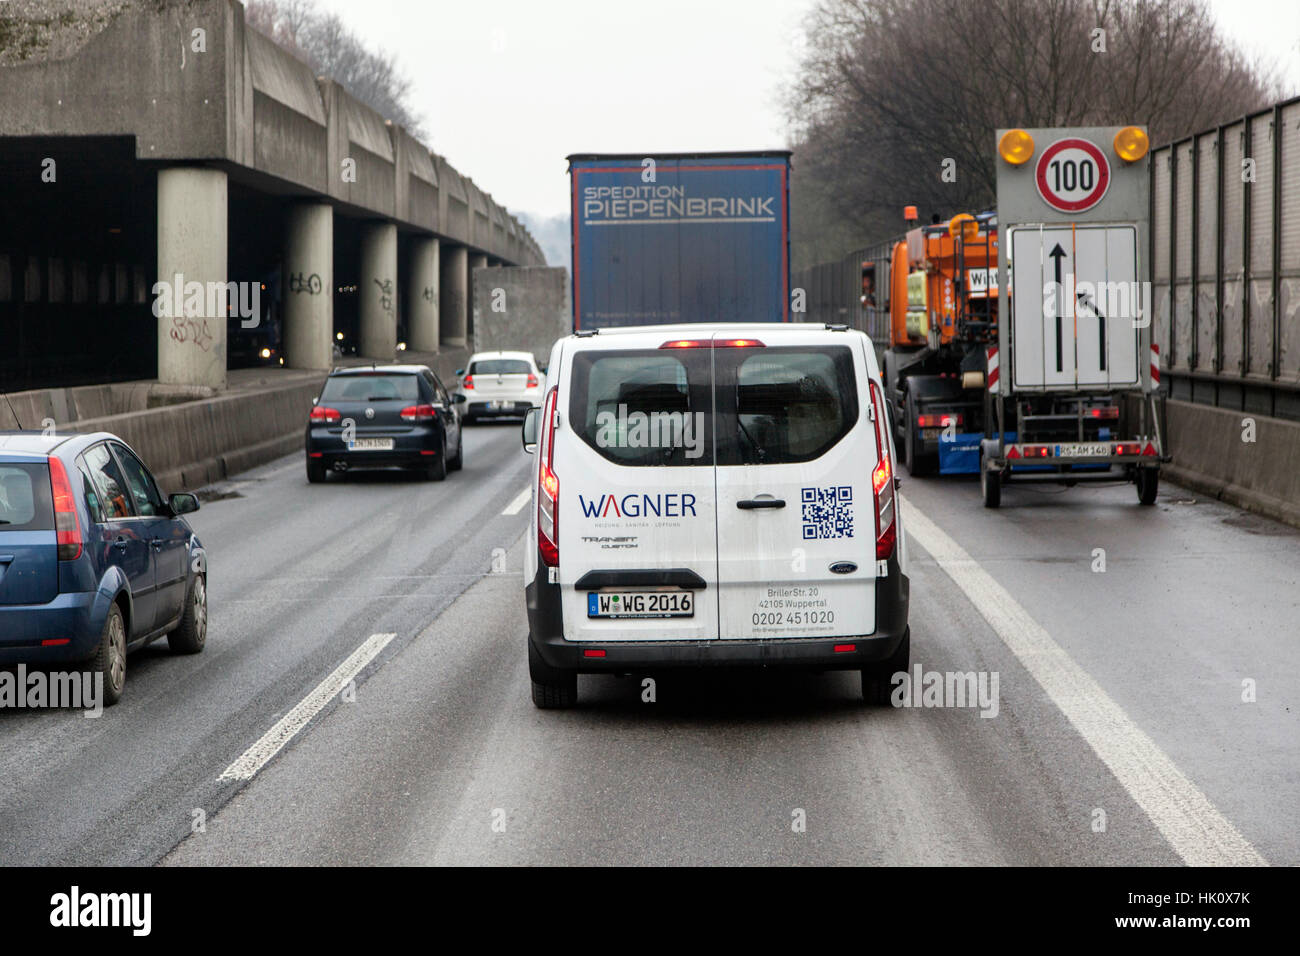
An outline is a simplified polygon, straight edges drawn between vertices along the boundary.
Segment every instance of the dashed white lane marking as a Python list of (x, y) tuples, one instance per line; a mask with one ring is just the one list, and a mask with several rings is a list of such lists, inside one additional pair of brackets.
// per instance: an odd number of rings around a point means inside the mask
[(222, 772), (218, 780), (250, 780), (268, 762), (338, 693), (395, 638), (396, 633), (383, 633), (372, 635), (265, 734)]
[(907, 533), (935, 559), (1019, 660), (1187, 864), (1201, 866), (1268, 865), (1265, 860), (1220, 811), (1103, 689), (965, 550), (905, 498), (904, 526)]
[(531, 488), (527, 487), (500, 513), (503, 515), (514, 515), (520, 512), (528, 503), (531, 497)]

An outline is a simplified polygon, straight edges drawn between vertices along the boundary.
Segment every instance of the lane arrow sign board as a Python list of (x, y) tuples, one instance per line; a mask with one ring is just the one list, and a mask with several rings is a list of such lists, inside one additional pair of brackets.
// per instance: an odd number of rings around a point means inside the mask
[(1012, 338), (1015, 343), (1013, 373), (1016, 388), (1098, 388), (1131, 387), (1139, 383), (1139, 342), (1149, 320), (1148, 304), (1144, 302), (1142, 285), (1138, 282), (1137, 229), (1133, 224), (1062, 224), (1014, 226), (1010, 231), (1010, 269), (1013, 286), (1023, 291), (1012, 299)]
[(1035, 170), (1035, 179), (1039, 194), (1048, 205), (1059, 212), (1076, 213), (1090, 209), (1102, 200), (1110, 186), (1111, 172), (1105, 153), (1089, 140), (1075, 137), (1070, 137), (1057, 140), (1044, 149), (1037, 162)]

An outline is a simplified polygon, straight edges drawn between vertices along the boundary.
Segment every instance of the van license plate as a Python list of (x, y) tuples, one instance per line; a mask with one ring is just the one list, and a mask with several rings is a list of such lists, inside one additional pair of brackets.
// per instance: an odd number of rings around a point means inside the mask
[(1061, 444), (1056, 446), (1056, 457), (1063, 458), (1108, 457), (1111, 453), (1111, 447), (1109, 443), (1074, 443), (1072, 444)]
[(391, 451), (394, 447), (394, 439), (388, 438), (384, 439), (378, 438), (363, 438), (355, 440), (348, 444), (348, 449), (352, 451)]
[(588, 594), (588, 618), (607, 618), (611, 619), (693, 617), (693, 592), (684, 590), (672, 591), (592, 592)]

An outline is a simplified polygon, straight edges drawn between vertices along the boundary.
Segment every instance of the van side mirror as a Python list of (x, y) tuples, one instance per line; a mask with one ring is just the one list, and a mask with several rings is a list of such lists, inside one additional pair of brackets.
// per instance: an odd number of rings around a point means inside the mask
[(176, 493), (169, 496), (168, 504), (173, 516), (178, 516), (195, 512), (201, 507), (195, 494), (189, 493)]
[(529, 454), (534, 454), (537, 448), (539, 425), (541, 410), (535, 407), (527, 411), (522, 427), (522, 440), (524, 451)]

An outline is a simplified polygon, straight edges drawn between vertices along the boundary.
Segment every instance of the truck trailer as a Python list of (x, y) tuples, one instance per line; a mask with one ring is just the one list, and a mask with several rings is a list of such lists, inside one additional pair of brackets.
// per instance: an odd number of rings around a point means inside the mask
[(573, 154), (568, 157), (572, 199), (573, 330), (709, 321), (789, 321), (789, 150), (755, 152), (643, 154)]

